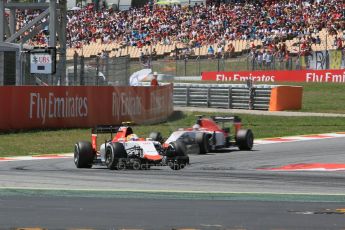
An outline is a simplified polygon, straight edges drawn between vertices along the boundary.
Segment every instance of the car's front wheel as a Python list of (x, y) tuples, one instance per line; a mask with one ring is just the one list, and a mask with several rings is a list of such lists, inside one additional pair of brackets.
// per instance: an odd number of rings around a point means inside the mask
[(176, 170), (183, 169), (188, 163), (189, 165), (189, 158), (187, 154), (186, 153), (186, 146), (181, 142), (177, 141), (175, 142), (171, 142), (166, 152), (167, 162), (170, 168), (174, 170)]

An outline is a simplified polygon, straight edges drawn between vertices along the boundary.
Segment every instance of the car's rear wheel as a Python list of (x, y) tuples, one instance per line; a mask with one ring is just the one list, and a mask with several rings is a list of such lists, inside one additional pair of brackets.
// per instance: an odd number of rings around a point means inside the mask
[(236, 137), (236, 144), (240, 150), (251, 150), (253, 146), (254, 141), (254, 137), (253, 132), (249, 129), (242, 129), (238, 131)]
[(105, 159), (105, 163), (107, 167), (108, 168), (112, 170), (121, 168), (121, 170), (123, 166), (121, 165), (123, 162), (119, 160), (122, 158), (127, 158), (127, 155), (123, 145), (121, 143), (115, 142), (117, 143), (112, 143), (108, 144), (106, 148)]
[(80, 141), (76, 143), (74, 149), (74, 162), (77, 168), (91, 168), (93, 163), (94, 155), (92, 148), (92, 146), (90, 142), (82, 141)]
[(200, 154), (205, 154), (209, 152), (210, 152), (210, 140), (207, 134), (205, 133), (203, 133), (199, 132), (201, 133), (196, 133), (196, 141), (199, 146), (200, 150)]

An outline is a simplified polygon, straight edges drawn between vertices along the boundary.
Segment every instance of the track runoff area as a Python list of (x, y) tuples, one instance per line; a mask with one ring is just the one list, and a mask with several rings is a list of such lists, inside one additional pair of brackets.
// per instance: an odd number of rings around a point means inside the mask
[(190, 165), (181, 170), (175, 171), (167, 167), (152, 167), (148, 170), (109, 170), (105, 167), (97, 166), (90, 169), (77, 169), (74, 164), (72, 154), (45, 155), (28, 157), (2, 158), (0, 162), (1, 171), (0, 176), (0, 201), (1, 227), (5, 229), (24, 227), (35, 227), (47, 229), (213, 229), (340, 229), (344, 227), (345, 201), (345, 162), (343, 149), (345, 137), (345, 133), (329, 133), (324, 134), (274, 138), (257, 140), (252, 151), (239, 151), (235, 149), (228, 149), (203, 155), (190, 155)]

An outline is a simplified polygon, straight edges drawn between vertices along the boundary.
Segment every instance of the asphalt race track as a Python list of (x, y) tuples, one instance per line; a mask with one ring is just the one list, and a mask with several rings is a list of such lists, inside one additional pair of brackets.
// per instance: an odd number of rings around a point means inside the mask
[(107, 190), (111, 189), (124, 190), (192, 191), (213, 192), (294, 193), (341, 194), (345, 194), (345, 172), (281, 172), (257, 170), (259, 168), (268, 168), (297, 163), (311, 163), (315, 162), (330, 163), (345, 163), (345, 138), (335, 138), (325, 140), (297, 142), (255, 146), (253, 151), (230, 151), (214, 153), (203, 155), (191, 155), (191, 166), (179, 171), (174, 171), (167, 167), (154, 167), (150, 170), (135, 171), (131, 170), (119, 171), (112, 171), (102, 167), (94, 167), (90, 169), (77, 169), (74, 164), (73, 159), (44, 160), (28, 161), (1, 162), (0, 175), (1, 187), (39, 188), (48, 189), (98, 189)]
[(167, 167), (154, 167), (149, 170), (129, 170), (113, 171), (100, 167), (89, 169), (76, 169), (72, 158), (65, 159), (0, 162), (0, 229), (6, 229), (22, 227), (40, 227), (48, 229), (92, 228), (97, 229), (166, 229), (181, 228), (204, 229), (345, 229), (345, 171), (279, 171), (265, 170), (293, 164), (312, 163), (345, 163), (345, 138), (334, 138), (323, 140), (273, 144), (256, 145), (253, 151), (225, 151), (204, 155), (191, 155), (191, 165), (181, 171), (174, 171)]

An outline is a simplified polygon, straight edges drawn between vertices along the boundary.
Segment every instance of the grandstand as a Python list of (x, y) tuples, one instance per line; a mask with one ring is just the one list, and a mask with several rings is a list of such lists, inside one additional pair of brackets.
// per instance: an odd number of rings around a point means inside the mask
[(295, 0), (293, 1), (251, 1), (247, 3), (225, 4), (215, 5), (211, 4), (205, 5), (197, 5), (192, 7), (172, 6), (157, 6), (151, 11), (148, 5), (123, 12), (117, 12), (110, 9), (105, 9), (95, 12), (91, 6), (76, 12), (70, 12), (68, 26), (69, 34), (69, 44), (70, 48), (67, 56), (72, 57), (75, 52), (86, 57), (100, 54), (106, 50), (112, 58), (127, 55), (134, 59), (139, 59), (142, 51), (151, 54), (153, 49), (158, 57), (174, 56), (176, 48), (180, 49), (189, 48), (191, 53), (196, 56), (207, 57), (208, 46), (212, 46), (216, 50), (220, 45), (224, 53), (230, 42), (235, 48), (236, 57), (254, 47), (260, 49), (273, 49), (279, 46), (285, 47), (283, 53), (298, 54), (307, 49), (311, 51), (331, 50), (338, 48), (335, 41), (339, 38), (344, 40), (345, 19), (343, 10), (344, 4), (340, 1), (330, 0), (308, 1)]
[[(117, 43), (110, 43), (105, 44), (100, 41), (95, 42), (79, 48), (69, 48), (67, 51), (67, 58), (71, 59), (76, 51), (80, 55), (87, 57), (99, 55), (104, 51), (109, 52), (109, 57), (116, 57), (129, 55), (133, 59), (139, 59), (141, 51), (147, 49), (151, 55), (151, 51), (155, 49), (159, 58), (172, 56), (175, 52), (175, 48), (184, 48), (187, 46), (182, 43), (174, 43), (170, 45), (164, 45), (160, 44), (152, 45), (143, 48), (139, 48), (135, 46), (122, 46)], [(337, 49), (335, 42), (336, 38), (344, 35), (343, 31), (338, 31), (336, 35), (327, 35), (327, 29), (322, 29), (319, 33), (315, 33), (311, 36), (315, 37), (319, 36), (321, 40), (319, 44), (315, 43), (310, 44), (310, 51), (316, 51), (333, 50)], [(223, 45), (225, 49), (230, 43), (234, 45), (236, 56), (238, 56), (244, 53), (248, 53), (250, 48), (254, 46), (259, 49), (264, 49), (265, 47), (261, 40), (234, 40), (227, 42)], [(285, 44), (287, 51), (291, 54), (297, 54), (301, 52), (301, 45), (300, 38), (297, 37), (292, 39), (277, 43), (279, 45)], [(209, 46), (218, 47), (219, 43), (213, 43), (206, 45), (192, 48), (192, 53), (197, 56), (207, 57), (207, 49)]]

